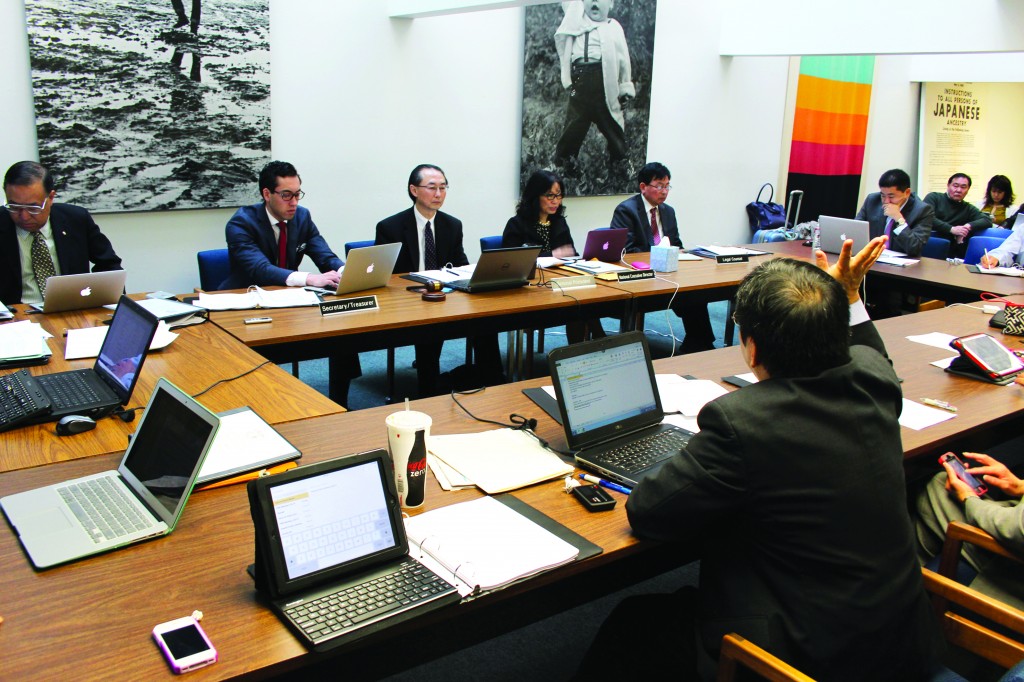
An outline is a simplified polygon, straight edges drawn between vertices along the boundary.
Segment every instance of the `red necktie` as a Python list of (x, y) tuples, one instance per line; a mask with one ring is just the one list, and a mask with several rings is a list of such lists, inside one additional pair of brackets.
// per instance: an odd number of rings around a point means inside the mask
[(661, 236), (659, 232), (657, 216), (657, 207), (651, 209), (650, 214), (651, 218), (650, 220), (652, 232), (652, 244), (656, 245), (660, 244)]
[(280, 232), (279, 237), (279, 257), (278, 264), (280, 268), (288, 268), (287, 247), (287, 223), (283, 221), (277, 223)]

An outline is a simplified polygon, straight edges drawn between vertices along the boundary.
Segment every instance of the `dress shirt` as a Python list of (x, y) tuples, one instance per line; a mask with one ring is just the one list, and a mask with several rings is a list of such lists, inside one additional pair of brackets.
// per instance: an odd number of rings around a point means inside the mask
[[(649, 223), (652, 208), (657, 211), (657, 222), (659, 235), (664, 241), (665, 237), (662, 219), (662, 213), (659, 206), (657, 207), (648, 202), (646, 198), (641, 194), (640, 196), (645, 208), (645, 214)], [(651, 245), (654, 246), (653, 239), (653, 230), (648, 228), (650, 232), (649, 236), (651, 241)], [(680, 248), (684, 248), (681, 245)]]
[[(293, 271), (286, 279), (286, 285), (290, 287), (295, 287), (306, 286), (307, 282), (308, 273), (300, 271)], [(274, 234), (275, 242), (280, 242), (280, 229), (277, 222), (284, 222), (287, 224), (288, 221), (281, 221), (277, 218), (266, 208), (267, 216)]]
[[(573, 63), (600, 63), (602, 59), (600, 31), (596, 30), (599, 25), (591, 21), (588, 17), (584, 17), (584, 29), (578, 34), (582, 37), (574, 42), (571, 55), (571, 59)], [(588, 48), (587, 52), (583, 53), (586, 46)], [(589, 37), (583, 35), (589, 33)]]
[[(36, 281), (32, 264), (31, 251), (34, 238), (33, 233), (16, 226), (15, 230), (18, 237), (21, 263), (22, 303), (37, 303), (43, 303), (43, 298)], [(47, 249), (53, 263), (55, 274), (62, 275), (52, 235), (51, 223), (48, 221), (39, 231), (45, 241)]]

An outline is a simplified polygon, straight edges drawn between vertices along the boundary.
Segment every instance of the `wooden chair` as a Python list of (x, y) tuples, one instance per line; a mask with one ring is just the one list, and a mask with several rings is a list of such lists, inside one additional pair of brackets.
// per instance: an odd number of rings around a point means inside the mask
[(738, 667), (742, 665), (770, 682), (814, 682), (814, 678), (808, 676), (739, 635), (734, 633), (724, 635), (718, 663), (717, 682), (732, 682), (737, 674)]

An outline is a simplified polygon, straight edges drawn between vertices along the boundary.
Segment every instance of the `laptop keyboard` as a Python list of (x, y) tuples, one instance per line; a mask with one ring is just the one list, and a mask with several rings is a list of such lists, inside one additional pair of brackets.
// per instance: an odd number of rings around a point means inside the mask
[(393, 572), (312, 600), (306, 601), (285, 609), (286, 615), (315, 643), (358, 628), (361, 624), (389, 613), (407, 610), (453, 591), (454, 587), (414, 559), (405, 559)]
[(14, 373), (0, 377), (0, 431), (15, 427), (34, 417), (48, 413), (52, 407), (49, 400), (39, 387), (38, 383), (25, 369)]
[(79, 482), (58, 488), (58, 492), (95, 543), (126, 536), (130, 534), (153, 526), (153, 522), (139, 513), (126, 493), (109, 478), (98, 478)]
[(617, 466), (628, 473), (636, 473), (642, 471), (680, 451), (690, 439), (691, 435), (687, 432), (679, 430), (665, 430), (642, 438), (614, 449), (602, 454), (603, 461)]
[(100, 402), (101, 398), (83, 375), (79, 372), (55, 374), (40, 378), (40, 382), (53, 402), (55, 408), (82, 407), (91, 405)]

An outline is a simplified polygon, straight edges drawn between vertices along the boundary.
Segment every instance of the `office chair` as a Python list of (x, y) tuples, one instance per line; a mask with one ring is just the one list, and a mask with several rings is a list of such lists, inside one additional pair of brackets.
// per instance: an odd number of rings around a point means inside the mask
[(197, 253), (197, 259), (200, 281), (200, 288), (206, 292), (219, 290), (220, 286), (230, 275), (230, 265), (228, 248), (201, 251)]
[(500, 235), (496, 236), (486, 236), (480, 238), (480, 247), (481, 251), (497, 249), (503, 248), (502, 247), (503, 236)]
[(964, 257), (964, 263), (968, 265), (977, 265), (986, 251), (991, 251), (998, 247), (1005, 239), (1000, 237), (979, 235), (972, 237), (968, 243), (967, 250)]
[(814, 682), (814, 678), (808, 676), (756, 645), (737, 634), (733, 633), (724, 636), (718, 662), (716, 682), (731, 682), (736, 678), (738, 667), (742, 665), (762, 677), (773, 682)]
[(951, 242), (947, 239), (933, 236), (929, 238), (921, 253), (922, 257), (932, 258), (941, 260), (945, 260), (948, 256), (949, 251), (951, 247)]
[(988, 237), (996, 237), (1002, 239), (1008, 238), (1012, 232), (1012, 229), (1000, 227), (991, 227), (974, 234), (972, 238), (981, 236)]
[(363, 248), (375, 245), (375, 240), (363, 240), (359, 241), (346, 242), (344, 245), (344, 249), (346, 260), (350, 251), (354, 248)]

